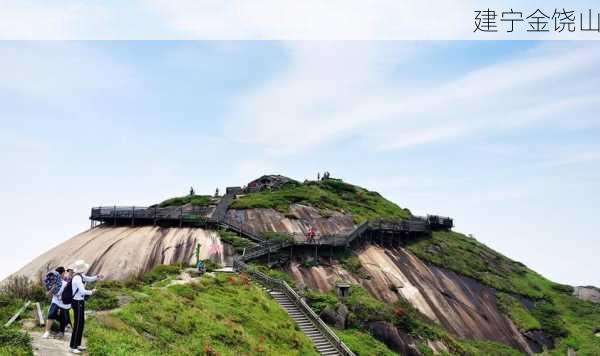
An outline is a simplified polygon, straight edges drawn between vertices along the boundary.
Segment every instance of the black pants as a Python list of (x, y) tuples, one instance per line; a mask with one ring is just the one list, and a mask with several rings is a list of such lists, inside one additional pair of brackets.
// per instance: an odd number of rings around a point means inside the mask
[(59, 324), (60, 332), (63, 333), (65, 332), (65, 329), (67, 325), (71, 324), (70, 315), (70, 309), (64, 309), (60, 308), (59, 313)]
[(83, 334), (85, 322), (85, 301), (79, 301), (73, 300), (72, 306), (74, 313), (74, 323), (73, 330), (70, 342), (70, 348), (75, 349), (81, 345)]

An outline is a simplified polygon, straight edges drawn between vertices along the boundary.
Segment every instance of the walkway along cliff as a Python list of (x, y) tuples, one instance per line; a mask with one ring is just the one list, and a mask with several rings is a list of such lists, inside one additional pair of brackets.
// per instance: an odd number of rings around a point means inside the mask
[[(379, 301), (391, 306), (405, 300), (429, 320), (441, 326), (452, 335), (465, 340), (488, 340), (507, 345), (523, 353), (532, 354), (556, 347), (554, 339), (563, 345), (569, 319), (558, 320), (550, 313), (538, 313), (538, 306), (558, 309), (569, 297), (570, 289), (545, 280), (523, 266), (473, 242), (463, 235), (452, 233), (453, 219), (434, 215), (419, 217), (387, 203), (378, 194), (334, 181), (299, 183), (289, 180), (273, 182), (279, 175), (255, 180), (250, 191), (239, 187), (229, 187), (225, 196), (205, 198), (206, 204), (196, 205), (179, 198), (183, 203), (176, 205), (162, 203), (150, 207), (120, 206), (95, 207), (90, 211), (91, 229), (76, 236), (37, 258), (17, 273), (33, 278), (60, 261), (67, 264), (82, 258), (92, 263), (92, 272), (105, 274), (109, 279), (126, 279), (129, 275), (146, 271), (158, 264), (193, 263), (195, 245), (202, 245), (200, 257), (246, 273), (263, 286), (274, 299), (284, 307), (324, 355), (352, 355), (350, 350), (308, 305), (302, 296), (304, 290), (328, 293), (341, 281), (360, 286)], [(365, 326), (395, 352), (420, 354), (407, 334), (371, 323)], [(249, 261), (257, 261), (266, 266), (279, 268), (294, 280), (295, 289), (281, 278), (274, 278), (249, 265)], [(518, 311), (534, 315), (541, 323), (527, 328), (515, 321), (512, 309), (505, 307), (507, 298)], [(252, 242), (254, 246), (241, 250), (221, 241), (224, 229)], [(452, 351), (450, 344), (427, 342), (427, 347), (437, 352)], [(361, 271), (349, 267), (342, 258), (350, 255), (355, 256)], [(306, 236), (311, 227), (319, 232), (316, 238)], [(454, 237), (461, 237), (456, 244), (451, 243)], [(415, 248), (415, 243), (423, 246), (421, 250)], [(550, 336), (546, 330), (557, 331)]]

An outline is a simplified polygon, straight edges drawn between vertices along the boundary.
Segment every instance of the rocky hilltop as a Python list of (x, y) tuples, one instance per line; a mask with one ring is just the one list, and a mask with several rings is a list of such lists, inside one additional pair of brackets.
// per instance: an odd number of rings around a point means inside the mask
[[(340, 248), (305, 244), (311, 230), (317, 232), (315, 240), (348, 236), (365, 222), (390, 223), (418, 220), (410, 211), (387, 200), (377, 193), (333, 178), (301, 182), (279, 175), (267, 175), (240, 187), (230, 187), (222, 197), (192, 195), (169, 199), (152, 207), (172, 209), (171, 214), (180, 214), (179, 226), (156, 225), (156, 211), (153, 225), (139, 226), (135, 214), (130, 227), (121, 222), (104, 223), (74, 237), (37, 258), (16, 273), (34, 279), (55, 263), (68, 264), (82, 258), (92, 264), (92, 272), (104, 274), (113, 280), (124, 280), (133, 275), (148, 271), (158, 265), (180, 263), (190, 264), (195, 261), (194, 250), (199, 242), (202, 259), (209, 259), (222, 266), (232, 266), (234, 257), (257, 243), (223, 229), (232, 226), (269, 240), (296, 241), (291, 246), (255, 260), (253, 268), (286, 279), (322, 318), (336, 328), (344, 341), (359, 354), (360, 344), (371, 338), (383, 343), (390, 353), (425, 355), (433, 353), (501, 355), (547, 353), (561, 355), (569, 352), (584, 355), (600, 354), (600, 310), (598, 290), (592, 287), (575, 288), (550, 281), (524, 266), (488, 248), (471, 237), (445, 229), (433, 229), (425, 234), (370, 235), (360, 243)], [(182, 214), (200, 214), (198, 226), (184, 226)], [(342, 298), (336, 288), (342, 282), (351, 285), (350, 296)]]

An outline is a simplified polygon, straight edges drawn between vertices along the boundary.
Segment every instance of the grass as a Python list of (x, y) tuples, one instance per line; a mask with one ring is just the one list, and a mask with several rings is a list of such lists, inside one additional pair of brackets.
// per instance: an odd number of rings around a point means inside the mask
[(383, 343), (374, 338), (371, 334), (357, 329), (349, 329), (343, 330), (335, 329), (334, 331), (341, 340), (358, 356), (368, 355), (379, 356), (393, 356), (398, 354), (392, 351)]
[(466, 276), (471, 277), (499, 290), (509, 293), (517, 294), (536, 299), (544, 298), (544, 289), (552, 283), (529, 269), (521, 263), (513, 261), (482, 244), (473, 238), (451, 231), (434, 231), (431, 238), (425, 238), (409, 244), (407, 248), (414, 254), (424, 260), (451, 270)]
[(256, 271), (261, 272), (272, 278), (279, 279), (285, 281), (289, 286), (293, 288), (295, 287), (295, 283), (292, 277), (288, 274), (280, 270), (276, 269), (270, 268), (265, 265), (255, 261), (249, 263), (249, 267), (251, 271)]
[(347, 270), (364, 279), (370, 279), (371, 277), (367, 270), (362, 266), (362, 264), (357, 256), (350, 256), (342, 259), (340, 261), (343, 267)]
[(523, 305), (519, 300), (509, 294), (501, 292), (498, 292), (496, 295), (499, 308), (505, 314), (510, 317), (521, 332), (525, 332), (527, 331), (541, 329), (542, 327), (540, 323)]
[[(556, 349), (549, 351), (549, 355), (564, 355), (569, 347), (584, 355), (600, 354), (600, 338), (594, 336), (594, 330), (600, 327), (600, 305), (580, 300), (573, 296), (571, 287), (553, 282), (541, 276), (520, 263), (513, 261), (478, 242), (473, 238), (454, 232), (435, 231), (430, 239), (423, 239), (410, 243), (407, 247), (410, 251), (421, 259), (475, 279), (497, 290), (499, 306), (515, 323), (521, 331), (541, 329), (548, 335), (555, 338)], [(534, 306), (528, 311), (513, 297), (518, 295), (529, 298)]]
[(86, 304), (86, 308), (89, 310), (108, 310), (113, 309), (118, 307), (118, 299), (114, 292), (108, 289), (102, 288), (98, 288), (96, 293), (89, 300)]
[[(3, 326), (24, 304), (25, 300), (20, 298), (16, 298), (3, 292), (4, 293), (0, 293), (0, 355), (9, 355), (26, 356), (33, 355), (31, 343), (31, 337), (26, 333), (19, 330), (20, 326), (18, 321), (17, 321), (7, 328)], [(31, 313), (31, 307), (21, 314), (21, 318), (26, 317)]]
[(162, 202), (157, 206), (161, 207), (180, 206), (184, 205), (189, 204), (196, 206), (207, 206), (213, 204), (213, 197), (206, 195), (186, 195), (188, 196), (177, 197), (168, 199)]
[(256, 246), (256, 243), (244, 238), (238, 236), (233, 232), (225, 230), (219, 230), (218, 234), (221, 240), (222, 241), (231, 245), (232, 245), (236, 253), (240, 254), (243, 253), (244, 249), (249, 248)]
[[(495, 342), (477, 341), (461, 339), (449, 333), (441, 326), (433, 322), (415, 308), (407, 301), (403, 299), (392, 305), (384, 303), (374, 298), (358, 285), (352, 285), (350, 295), (345, 303), (349, 310), (348, 320), (349, 330), (335, 330), (337, 335), (354, 351), (361, 355), (387, 355), (386, 350), (378, 347), (378, 342), (369, 334), (361, 330), (367, 322), (382, 321), (390, 323), (397, 327), (401, 332), (411, 335), (415, 340), (419, 349), (423, 355), (433, 355), (432, 351), (427, 344), (427, 340), (442, 341), (449, 349), (451, 354), (456, 355), (522, 355), (519, 351), (505, 345)], [(318, 313), (327, 307), (335, 307), (341, 302), (333, 292), (325, 293), (310, 291), (305, 294), (306, 302)]]
[[(87, 335), (90, 355), (230, 355), (243, 354), (316, 355), (311, 342), (296, 327), (294, 322), (285, 311), (260, 288), (252, 283), (246, 276), (220, 275), (214, 277), (206, 276), (198, 283), (171, 286), (164, 288), (156, 287), (166, 280), (156, 280), (157, 275), (165, 276), (163, 267), (160, 272), (153, 273), (154, 284), (146, 283), (136, 291), (123, 290), (135, 299), (116, 313), (100, 315), (90, 319)], [(169, 274), (164, 278), (169, 279), (174, 274)]]
[(16, 327), (6, 328), (0, 325), (0, 355), (28, 356), (33, 354), (31, 343), (31, 337), (26, 333), (19, 331)]
[(381, 195), (336, 179), (330, 179), (322, 181), (287, 185), (276, 191), (265, 191), (246, 195), (234, 201), (231, 206), (232, 209), (272, 208), (284, 214), (289, 214), (289, 205), (296, 203), (313, 206), (321, 211), (322, 215), (328, 216), (332, 210), (352, 215), (356, 223), (369, 219), (381, 218), (385, 219), (406, 218), (411, 216), (410, 212), (385, 199)]

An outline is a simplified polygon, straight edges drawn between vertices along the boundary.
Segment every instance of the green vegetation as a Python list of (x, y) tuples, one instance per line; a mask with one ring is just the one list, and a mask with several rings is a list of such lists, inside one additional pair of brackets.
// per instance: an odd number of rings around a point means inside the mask
[(118, 299), (114, 292), (108, 289), (103, 288), (99, 288), (95, 294), (89, 300), (86, 304), (86, 308), (90, 310), (108, 310), (113, 309), (118, 307)]
[(393, 356), (398, 354), (388, 349), (386, 345), (376, 339), (368, 333), (355, 329), (349, 329), (343, 330), (335, 329), (334, 331), (341, 340), (358, 356), (368, 355), (387, 356)]
[(292, 235), (269, 231), (267, 232), (263, 232), (262, 235), (266, 240), (271, 241), (293, 241), (294, 239)]
[[(423, 260), (473, 278), (504, 293), (498, 293), (499, 305), (521, 330), (541, 329), (549, 336), (555, 337), (556, 349), (549, 351), (550, 355), (563, 355), (569, 347), (584, 355), (600, 353), (600, 338), (592, 336), (600, 324), (600, 305), (589, 302), (582, 301), (571, 295), (572, 291), (571, 287), (549, 281), (520, 263), (513, 261), (478, 242), (473, 238), (454, 232), (435, 231), (432, 237), (412, 242), (406, 248)], [(531, 299), (533, 304), (532, 310), (526, 310), (514, 296), (518, 295)]]
[(31, 337), (26, 333), (20, 331), (15, 328), (17, 327), (6, 328), (0, 325), (0, 355), (28, 356), (33, 354), (31, 343)]
[(256, 272), (260, 272), (270, 277), (275, 279), (279, 279), (285, 281), (289, 286), (293, 288), (295, 287), (295, 283), (292, 277), (288, 274), (282, 271), (275, 269), (270, 268), (265, 265), (261, 264), (257, 262), (251, 262), (249, 266), (250, 271)]
[(365, 322), (376, 321), (393, 321), (393, 310), (391, 306), (376, 299), (361, 287), (357, 285), (352, 285), (350, 288), (350, 294), (345, 303), (350, 311), (347, 322), (348, 326), (358, 327)]
[(213, 204), (213, 197), (206, 195), (186, 195), (188, 196), (177, 197), (168, 199), (162, 202), (157, 206), (161, 207), (180, 206), (190, 204), (194, 206), (207, 206)]
[[(200, 282), (162, 287), (176, 272), (179, 267), (161, 266), (148, 274), (143, 280), (154, 282), (132, 290), (117, 282), (105, 285), (113, 291), (131, 296), (133, 301), (116, 312), (90, 318), (87, 334), (90, 354), (97, 355), (216, 355), (255, 354), (316, 355), (311, 343), (296, 327), (294, 322), (285, 311), (260, 288), (251, 283), (248, 277), (231, 275), (204, 276)], [(166, 278), (160, 281), (159, 276)]]
[(358, 257), (356, 256), (350, 256), (342, 259), (340, 261), (343, 267), (347, 270), (364, 279), (370, 279), (371, 277), (367, 270), (363, 267)]
[[(40, 283), (34, 283), (25, 277), (19, 276), (11, 276), (3, 284), (0, 290), (0, 355), (7, 355), (26, 356), (33, 355), (31, 343), (31, 337), (26, 333), (20, 330), (20, 325), (18, 320), (8, 328), (3, 326), (24, 304), (28, 300), (35, 302), (42, 302), (46, 301), (44, 290)], [(21, 314), (21, 318), (26, 317), (31, 314), (31, 306)]]
[(519, 300), (509, 294), (501, 292), (496, 293), (498, 305), (501, 311), (512, 319), (521, 332), (524, 332), (532, 330), (541, 329), (541, 323), (533, 316), (530, 313)]
[(381, 218), (385, 219), (402, 218), (407, 218), (411, 216), (410, 212), (385, 199), (381, 195), (336, 179), (330, 179), (317, 182), (312, 181), (301, 184), (289, 184), (276, 191), (265, 191), (249, 194), (234, 201), (231, 206), (232, 209), (273, 208), (284, 214), (289, 214), (289, 204), (299, 203), (312, 206), (320, 210), (323, 216), (330, 215), (330, 211), (336, 211), (351, 214), (356, 222), (361, 222), (365, 220)]
[(462, 350), (461, 354), (467, 355), (478, 356), (486, 356), (490, 355), (499, 356), (521, 356), (524, 354), (522, 352), (503, 344), (497, 342), (478, 340), (460, 339), (457, 343), (458, 347)]
[(303, 294), (306, 301), (315, 312), (315, 313), (319, 314), (328, 307), (336, 309), (340, 302), (339, 303), (338, 299), (336, 295), (332, 290), (328, 293), (322, 293), (310, 290)]
[(431, 238), (424, 238), (409, 244), (408, 249), (415, 255), (424, 260), (478, 280), (485, 284), (506, 292), (525, 296), (536, 299), (544, 296), (544, 286), (548, 286), (552, 283), (529, 269), (521, 263), (513, 261), (482, 244), (473, 238), (451, 231), (434, 231)]
[(256, 246), (256, 243), (244, 238), (238, 236), (233, 232), (225, 230), (219, 230), (218, 234), (221, 240), (222, 241), (231, 245), (232, 245), (236, 253), (241, 254), (246, 248), (250, 248)]
[(143, 282), (149, 284), (159, 281), (163, 280), (170, 276), (174, 276), (179, 274), (183, 271), (184, 267), (182, 264), (177, 264), (173, 265), (161, 265), (157, 266), (152, 270), (147, 273), (143, 276)]
[[(390, 323), (397, 327), (400, 331), (410, 335), (414, 338), (421, 353), (425, 355), (433, 355), (432, 351), (427, 344), (427, 340), (436, 341), (441, 341), (448, 347), (451, 354), (464, 355), (522, 355), (519, 351), (505, 345), (494, 342), (460, 339), (446, 331), (443, 327), (431, 321), (408, 302), (403, 299), (392, 305), (384, 303), (374, 298), (358, 285), (352, 285), (349, 298), (344, 302), (349, 310), (347, 322), (350, 330), (336, 330), (337, 335), (345, 341), (352, 350), (360, 354), (369, 354), (369, 339), (373, 337), (367, 333), (357, 331), (366, 323), (374, 321), (382, 321)], [(333, 292), (325, 293), (310, 291), (304, 295), (308, 304), (318, 313), (327, 307), (336, 308), (341, 302)], [(373, 348), (385, 356), (385, 350)]]

